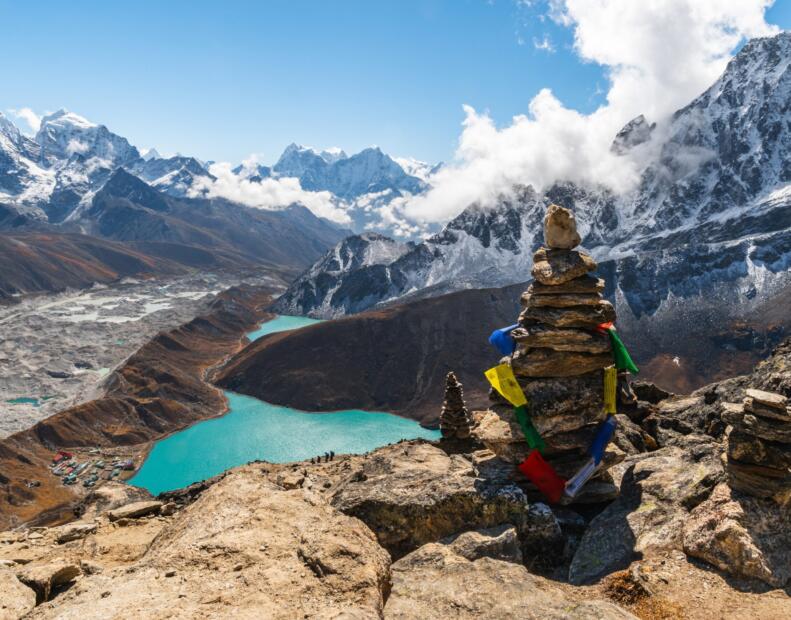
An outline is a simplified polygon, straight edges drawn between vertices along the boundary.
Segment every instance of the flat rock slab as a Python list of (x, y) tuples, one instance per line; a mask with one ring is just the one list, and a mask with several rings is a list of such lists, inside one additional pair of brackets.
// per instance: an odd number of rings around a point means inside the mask
[(744, 405), (744, 410), (758, 416), (787, 422), (791, 422), (791, 413), (786, 407), (780, 408), (766, 405), (757, 401), (751, 397), (745, 397), (743, 405)]
[(0, 567), (0, 620), (17, 620), (33, 609), (36, 604), (36, 594), (34, 590), (20, 582), (12, 571), (4, 567)]
[(613, 358), (607, 347), (603, 353), (590, 353), (575, 351), (557, 351), (552, 349), (542, 348), (530, 349), (526, 351), (520, 350), (510, 358), (510, 363), (515, 375), (519, 377), (527, 377), (548, 378), (577, 376), (600, 370), (613, 364)]
[(709, 438), (700, 436), (698, 445), (690, 443), (686, 448), (668, 447), (649, 453), (628, 457), (619, 467), (626, 467), (620, 486), (620, 496), (593, 520), (586, 531), (570, 565), (569, 581), (576, 585), (592, 582), (610, 573), (626, 568), (637, 557), (650, 551), (666, 551), (681, 548), (683, 526), (689, 515), (689, 510), (706, 498), (715, 485), (723, 480), (724, 476), (719, 446)]
[(524, 309), (519, 317), (519, 323), (529, 328), (531, 324), (536, 323), (562, 328), (572, 327), (593, 328), (602, 323), (614, 321), (616, 317), (615, 310), (611, 303), (605, 300), (600, 300), (596, 305), (588, 306), (579, 306), (568, 308), (529, 307)]
[(684, 551), (689, 555), (703, 560), (730, 574), (740, 577), (757, 578), (775, 587), (784, 587), (791, 579), (791, 511), (780, 507), (773, 502), (742, 495), (731, 489), (725, 484), (719, 484), (707, 500), (694, 509), (684, 525), (683, 534)]
[(450, 455), (430, 444), (397, 444), (377, 451), (344, 481), (340, 483), (331, 501), (332, 505), (344, 513), (358, 518), (374, 531), (380, 544), (397, 558), (424, 544), (467, 530), (490, 527), (509, 522), (520, 529), (526, 526), (528, 518), (527, 498), (516, 485), (489, 481), (477, 477), (471, 462), (460, 455)]
[(728, 483), (733, 488), (746, 494), (761, 498), (771, 498), (781, 505), (788, 505), (791, 501), (791, 474), (788, 469), (778, 469), (757, 465), (742, 463), (729, 458), (727, 464)]
[(786, 469), (791, 468), (791, 448), (786, 444), (766, 441), (735, 430), (730, 433), (728, 440), (728, 456), (740, 462), (766, 466), (778, 469)]
[(154, 501), (143, 501), (131, 503), (109, 511), (106, 513), (110, 521), (117, 521), (120, 519), (131, 519), (159, 513), (163, 503), (160, 501), (152, 500)]
[(547, 294), (533, 296), (528, 293), (524, 293), (520, 300), (523, 307), (548, 307), (561, 308), (579, 306), (596, 306), (602, 299), (601, 294), (576, 294), (572, 293), (551, 295)]
[(526, 292), (529, 295), (547, 295), (570, 294), (585, 294), (602, 293), (605, 288), (605, 280), (587, 274), (557, 285), (546, 285), (539, 282), (533, 282), (528, 288)]
[(17, 572), (17, 577), (21, 582), (35, 591), (37, 603), (49, 600), (53, 588), (70, 583), (81, 574), (80, 566), (64, 561), (57, 561), (41, 565), (27, 566)]
[(722, 412), (722, 420), (740, 432), (757, 437), (761, 439), (787, 444), (791, 444), (791, 422), (786, 422), (771, 420), (753, 415), (748, 413), (741, 414), (725, 410)]
[(555, 582), (530, 573), (523, 566), (486, 557), (471, 561), (457, 554), (449, 547), (439, 544), (428, 544), (394, 563), (392, 569), (392, 590), (385, 608), (384, 618), (388, 620), (412, 620), (416, 618), (451, 618), (459, 620), (487, 618), (502, 620), (521, 620), (539, 617), (543, 620), (566, 620), (570, 618), (608, 620), (634, 620), (634, 616), (610, 602), (572, 593)]
[(596, 269), (597, 264), (593, 258), (582, 252), (572, 250), (540, 248), (534, 255), (534, 264), (530, 274), (539, 282), (546, 285), (559, 285), (574, 279)]
[(745, 389), (745, 395), (760, 404), (777, 409), (785, 410), (788, 405), (788, 398), (780, 394), (765, 391), (752, 388)]
[(514, 329), (511, 333), (512, 338), (523, 348), (547, 348), (559, 351), (578, 351), (592, 353), (602, 353), (611, 351), (609, 338), (596, 332), (589, 330), (569, 328), (557, 328), (542, 326), (531, 326), (528, 330), (522, 327)]

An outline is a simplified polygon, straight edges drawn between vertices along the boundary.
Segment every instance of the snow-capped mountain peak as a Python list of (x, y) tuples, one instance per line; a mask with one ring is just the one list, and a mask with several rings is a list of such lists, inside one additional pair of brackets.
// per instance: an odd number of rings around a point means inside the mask
[[(773, 37), (750, 40), (710, 88), (659, 126), (639, 115), (614, 136), (613, 149), (624, 154), (649, 141), (639, 186), (631, 191), (618, 195), (600, 186), (582, 186), (560, 180), (542, 193), (521, 187), (505, 193), (494, 208), (468, 207), (441, 231), (394, 260), (385, 259), (377, 272), (372, 265), (332, 277), (339, 291), (346, 287), (362, 293), (357, 299), (303, 295), (312, 288), (306, 281), (286, 292), (278, 303), (293, 312), (332, 317), (420, 291), (446, 291), (471, 286), (507, 285), (529, 279), (533, 251), (542, 241), (542, 220), (546, 205), (553, 202), (574, 210), (585, 247), (600, 263), (610, 261), (623, 271), (625, 298), (634, 316), (654, 312), (672, 296), (706, 294), (713, 299), (722, 294), (722, 283), (734, 294), (753, 286), (752, 298), (759, 299), (789, 280), (791, 258), (791, 105), (791, 33), (785, 32)], [(729, 300), (736, 308), (743, 300)]]
[(103, 125), (96, 124), (74, 113), (62, 109), (54, 113), (43, 117), (35, 139), (41, 148), (41, 157), (48, 165), (54, 165), (63, 160), (67, 160), (73, 156), (79, 155), (87, 159), (95, 157), (111, 166), (121, 165), (139, 158), (139, 152), (126, 139), (111, 132)]
[(152, 147), (152, 148), (141, 150), (141, 156), (145, 161), (149, 161), (153, 159), (161, 159), (162, 157), (156, 149)]
[(70, 127), (77, 129), (88, 129), (98, 127), (98, 125), (75, 113), (69, 111), (64, 108), (62, 108), (52, 114), (46, 115), (41, 119), (41, 126), (45, 125), (58, 126), (63, 128)]
[(394, 160), (408, 175), (415, 177), (426, 183), (429, 181), (429, 177), (435, 173), (443, 166), (443, 161), (437, 164), (433, 164), (410, 157), (395, 157)]

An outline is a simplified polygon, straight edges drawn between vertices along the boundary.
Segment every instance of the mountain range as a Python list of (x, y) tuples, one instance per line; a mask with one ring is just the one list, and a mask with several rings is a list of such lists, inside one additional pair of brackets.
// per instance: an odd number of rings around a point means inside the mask
[[(164, 159), (154, 148), (142, 153), (125, 138), (72, 112), (61, 110), (42, 118), (38, 132), (32, 138), (22, 134), (15, 125), (0, 113), (0, 202), (32, 219), (57, 224), (76, 220), (117, 169), (122, 169), (145, 181), (154, 188), (174, 197), (206, 197), (206, 185), (215, 180), (209, 164), (192, 157), (178, 155)], [(259, 182), (264, 179), (297, 178), (303, 191), (330, 192), (333, 201), (346, 211), (355, 230), (360, 231), (370, 225), (381, 226), (380, 219), (370, 206), (385, 204), (396, 197), (423, 192), (428, 187), (427, 179), (438, 167), (411, 159), (402, 159), (400, 164), (377, 147), (370, 147), (350, 156), (339, 149), (319, 150), (291, 143), (272, 167), (247, 162), (232, 170), (240, 179)]]
[(791, 64), (791, 32), (749, 41), (731, 61), (722, 76), (708, 89), (662, 124), (638, 116), (613, 137), (612, 151), (626, 157), (637, 148), (645, 161), (637, 187), (620, 195), (601, 185), (585, 186), (561, 180), (541, 192), (524, 185), (504, 194), (493, 208), (471, 205), (424, 242), (407, 244), (374, 233), (343, 240), (303, 274), (275, 304), (278, 312), (334, 318), (381, 305), (463, 289), (507, 285), (528, 279), (534, 251), (542, 244), (542, 220), (547, 204), (556, 203), (574, 210), (586, 250), (596, 258), (609, 284), (608, 296), (617, 304), (621, 329), (641, 335), (636, 349), (649, 364), (648, 350), (702, 365), (704, 353), (726, 358), (749, 345), (763, 351), (791, 327), (790, 314), (776, 311), (788, 302), (791, 285)]

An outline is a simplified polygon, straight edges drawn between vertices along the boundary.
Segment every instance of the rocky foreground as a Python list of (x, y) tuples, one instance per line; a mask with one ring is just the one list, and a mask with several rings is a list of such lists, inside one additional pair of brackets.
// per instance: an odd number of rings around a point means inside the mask
[(132, 487), (110, 482), (85, 498), (79, 520), (60, 527), (23, 529), (0, 534), (0, 618), (224, 618), (383, 618), (786, 618), (791, 616), (791, 512), (780, 503), (731, 489), (726, 468), (730, 427), (726, 420), (747, 389), (791, 393), (791, 340), (748, 376), (731, 379), (682, 398), (637, 383), (638, 404), (621, 413), (613, 450), (623, 459), (609, 470), (619, 494), (615, 501), (559, 507), (534, 499), (508, 462), (472, 441), (463, 449), (419, 441), (399, 443), (361, 456), (343, 456), (330, 463), (249, 464), (208, 482), (153, 498)]

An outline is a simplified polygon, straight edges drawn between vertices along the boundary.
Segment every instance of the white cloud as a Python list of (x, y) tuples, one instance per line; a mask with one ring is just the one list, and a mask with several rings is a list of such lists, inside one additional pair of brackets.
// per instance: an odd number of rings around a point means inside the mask
[(25, 107), (17, 109), (10, 109), (7, 111), (16, 117), (23, 120), (29, 127), (32, 132), (36, 132), (39, 130), (41, 122), (41, 117), (28, 107)]
[[(217, 179), (197, 178), (190, 191), (192, 195), (207, 195), (211, 197), (222, 197), (248, 206), (265, 209), (280, 209), (296, 203), (301, 204), (311, 210), (317, 216), (326, 218), (340, 224), (349, 224), (351, 220), (343, 208), (337, 204), (332, 194), (326, 191), (314, 192), (303, 190), (298, 179), (288, 177), (266, 178), (258, 182), (233, 174), (231, 163), (213, 163), (208, 170)], [(256, 160), (252, 155), (251, 159), (245, 160), (247, 166), (252, 166)]]
[(535, 48), (540, 51), (544, 51), (548, 53), (552, 53), (556, 50), (549, 36), (545, 34), (542, 39), (533, 38), (533, 44)]
[(66, 148), (66, 152), (70, 155), (77, 153), (82, 153), (86, 152), (90, 148), (87, 144), (79, 141), (79, 140), (72, 138), (68, 143)]
[(529, 104), (528, 114), (514, 117), (510, 125), (498, 129), (489, 116), (465, 105), (466, 116), (454, 162), (432, 177), (433, 190), (408, 202), (403, 211), (411, 220), (443, 222), (474, 202), (489, 204), (515, 184), (532, 184), (540, 189), (560, 179), (582, 183), (599, 182), (623, 192), (637, 179), (640, 162), (613, 155), (608, 149), (616, 132), (639, 113), (660, 123), (703, 91), (721, 74), (736, 45), (744, 38), (774, 34), (777, 30), (765, 22), (764, 13), (772, 0), (655, 0), (643, 2), (632, 0), (550, 0), (544, 5), (553, 21), (574, 29), (575, 50), (582, 60), (606, 66), (610, 82), (605, 104), (588, 116), (566, 107), (548, 90), (541, 90)]

